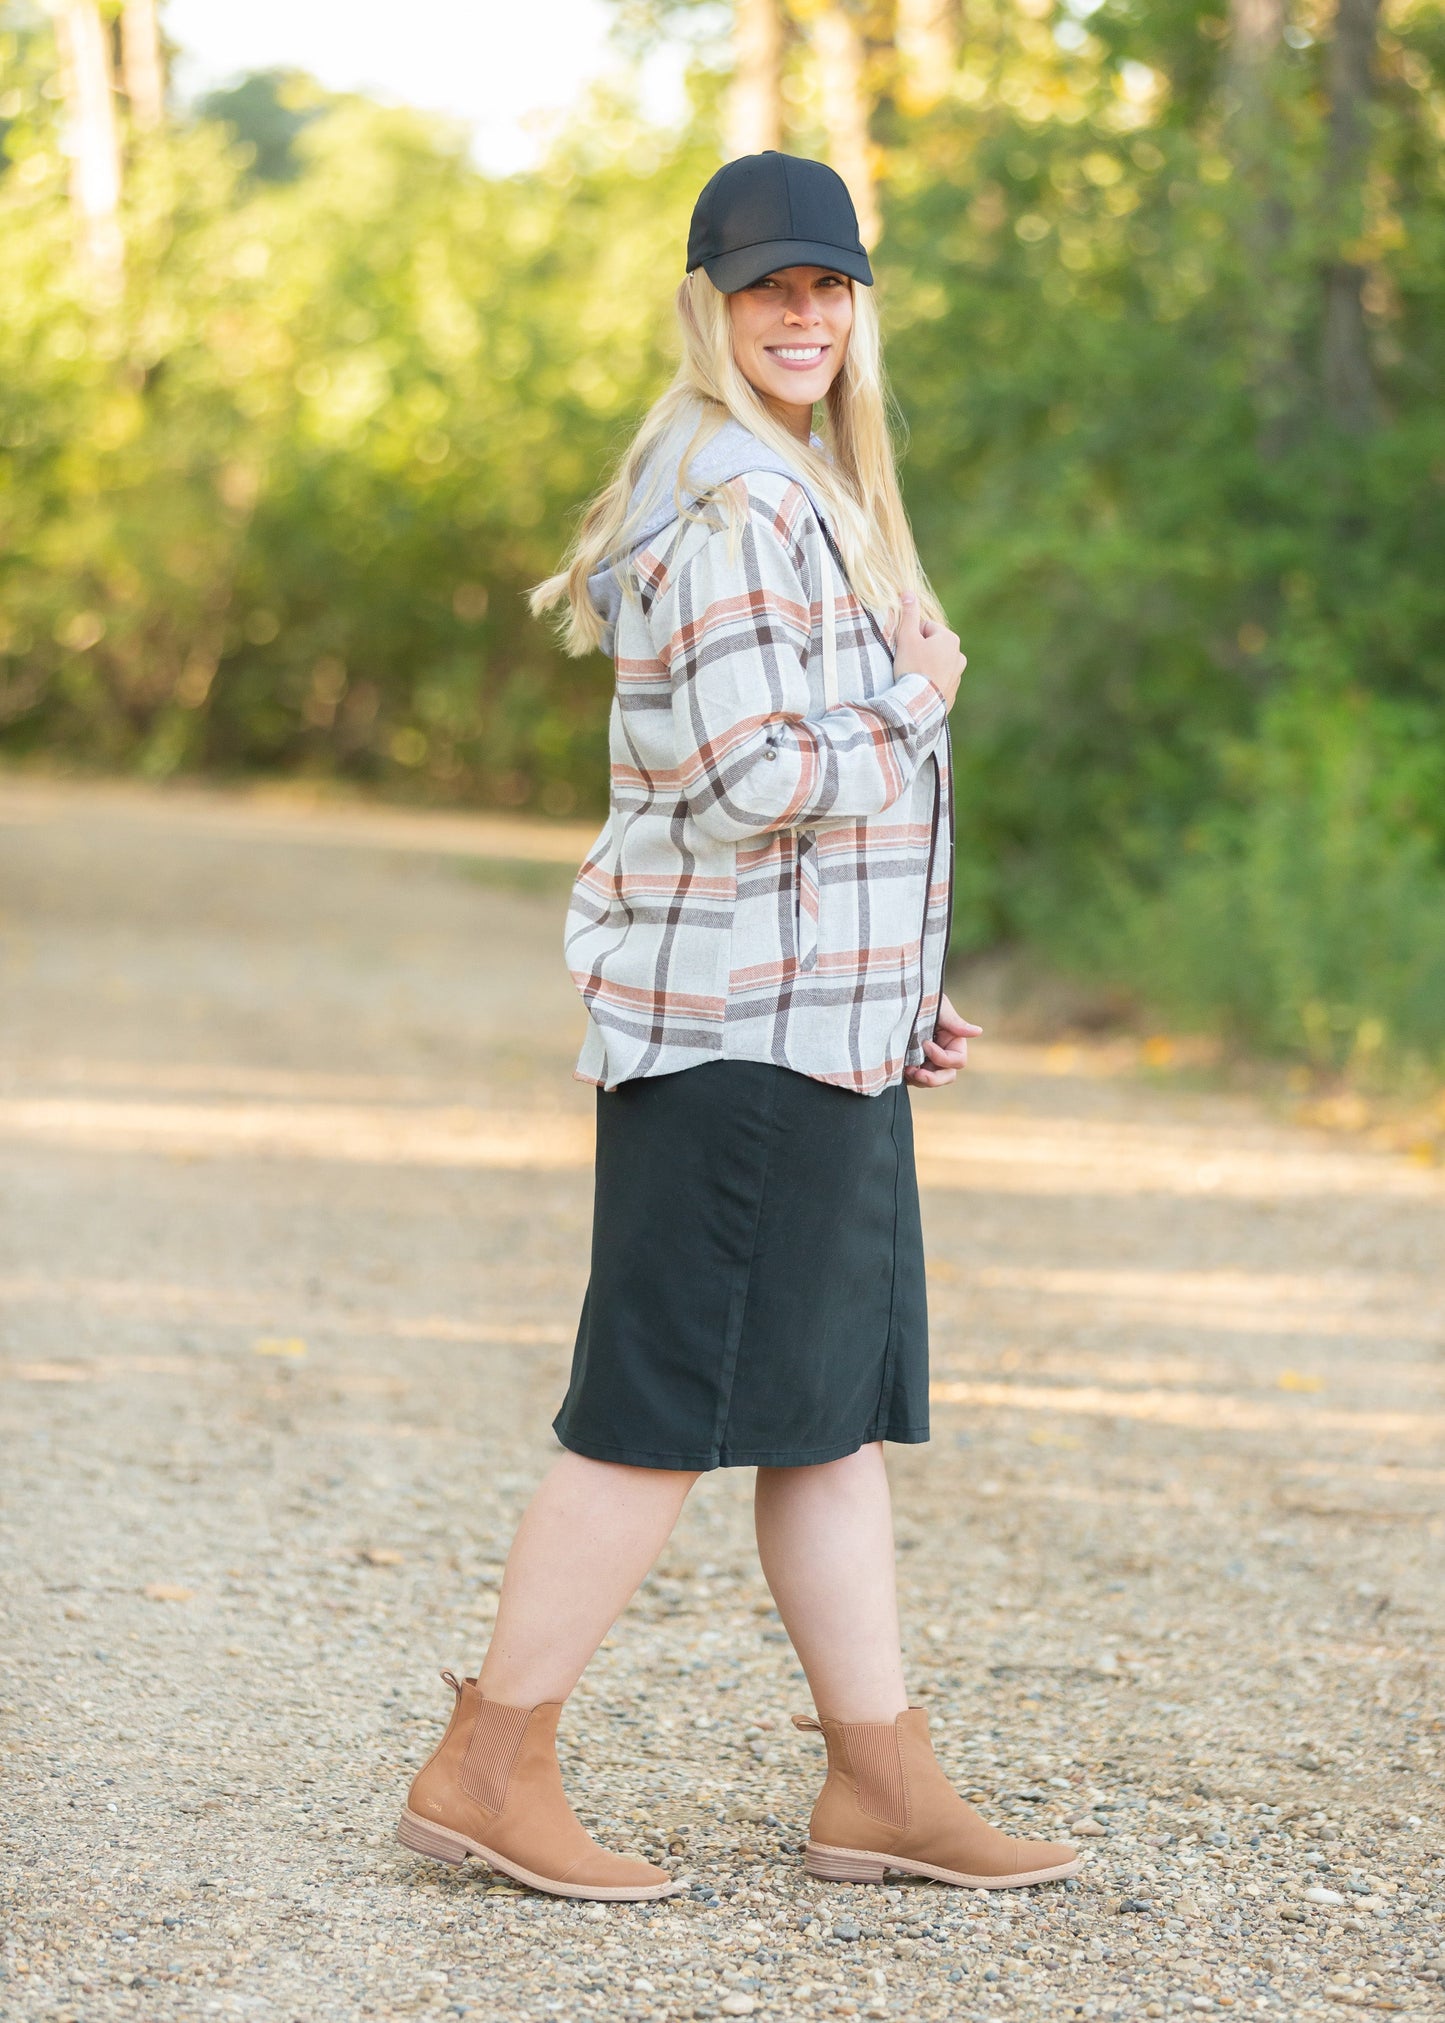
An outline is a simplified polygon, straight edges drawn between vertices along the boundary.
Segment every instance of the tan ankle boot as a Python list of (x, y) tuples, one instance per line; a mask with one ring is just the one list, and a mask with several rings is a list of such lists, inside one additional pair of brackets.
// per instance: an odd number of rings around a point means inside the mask
[(1006, 1888), (1064, 1879), (1079, 1871), (1078, 1851), (1066, 1845), (1014, 1839), (988, 1825), (953, 1788), (934, 1755), (926, 1710), (912, 1706), (890, 1723), (848, 1723), (794, 1715), (795, 1728), (823, 1733), (828, 1757), (828, 1775), (812, 1814), (805, 1861), (807, 1872), (822, 1879), (878, 1883), (889, 1868), (971, 1888)]
[(532, 1887), (558, 1896), (604, 1900), (658, 1899), (686, 1889), (660, 1868), (610, 1853), (590, 1838), (566, 1800), (555, 1750), (555, 1735), (562, 1703), (555, 1701), (522, 1708), (483, 1697), (477, 1680), (441, 1673), (456, 1695), (451, 1721), (438, 1748), (414, 1778), (398, 1827), (398, 1839), (412, 1851), (458, 1866), (470, 1855)]

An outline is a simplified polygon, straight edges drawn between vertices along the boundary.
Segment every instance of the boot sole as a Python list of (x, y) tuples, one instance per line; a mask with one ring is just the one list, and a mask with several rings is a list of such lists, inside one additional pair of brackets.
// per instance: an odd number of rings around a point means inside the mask
[(453, 1830), (422, 1818), (404, 1807), (396, 1830), (399, 1842), (413, 1852), (452, 1866), (461, 1866), (469, 1856), (538, 1891), (561, 1897), (602, 1901), (633, 1901), (656, 1900), (687, 1892), (687, 1884), (669, 1879), (662, 1884), (635, 1886), (596, 1886), (570, 1883), (546, 1878)]
[(1071, 1878), (1081, 1871), (1079, 1856), (1067, 1863), (1011, 1875), (974, 1875), (930, 1864), (858, 1849), (831, 1846), (808, 1841), (804, 1865), (806, 1873), (820, 1879), (861, 1883), (881, 1883), (887, 1870), (916, 1875), (950, 1885), (976, 1889), (1011, 1889)]

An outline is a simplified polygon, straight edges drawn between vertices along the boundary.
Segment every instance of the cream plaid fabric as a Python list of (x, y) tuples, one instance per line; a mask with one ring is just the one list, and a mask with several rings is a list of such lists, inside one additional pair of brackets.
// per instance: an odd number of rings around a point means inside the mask
[(675, 521), (634, 554), (615, 637), (616, 689), (610, 723), (610, 813), (574, 884), (564, 939), (569, 967), (591, 1017), (576, 1076), (605, 1087), (722, 1058), (772, 1062), (863, 1094), (875, 1094), (920, 1060), (937, 1015), (951, 904), (952, 801), (946, 709), (939, 691), (918, 673), (895, 679), (888, 643), (845, 581), (829, 538), (801, 485), (778, 473), (752, 472), (729, 483), (741, 530), (712, 499), (701, 521)]

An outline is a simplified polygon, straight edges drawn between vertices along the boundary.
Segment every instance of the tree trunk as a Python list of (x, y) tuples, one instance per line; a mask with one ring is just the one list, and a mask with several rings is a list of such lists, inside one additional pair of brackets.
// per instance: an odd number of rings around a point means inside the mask
[(1258, 424), (1256, 445), (1264, 458), (1278, 457), (1296, 430), (1307, 405), (1306, 382), (1299, 355), (1300, 329), (1308, 313), (1289, 256), (1295, 221), (1283, 185), (1285, 135), (1276, 112), (1275, 83), (1286, 21), (1286, 0), (1230, 0), (1230, 37), (1224, 82), (1225, 125), (1244, 203), (1239, 239), (1249, 287), (1249, 361)]
[(947, 89), (953, 74), (957, 56), (954, 0), (897, 0), (895, 38), (900, 63), (902, 92), (907, 110), (923, 110), (938, 102)]
[(736, 0), (734, 35), (734, 75), (728, 104), (725, 143), (729, 159), (780, 147), (782, 131), (780, 84), (783, 40), (780, 0)]
[(822, 112), (829, 160), (848, 186), (854, 202), (864, 246), (871, 246), (878, 236), (879, 222), (869, 128), (869, 105), (864, 74), (864, 45), (857, 22), (840, 0), (833, 0), (818, 13), (814, 27)]
[(1228, 82), (1237, 110), (1257, 107), (1261, 99), (1268, 68), (1281, 46), (1285, 21), (1285, 0), (1231, 0), (1229, 13), (1230, 27), (1228, 62)]
[(68, 128), (67, 145), (71, 163), (70, 186), (72, 208), (79, 228), (82, 257), (99, 292), (108, 298), (118, 290), (123, 267), (123, 244), (117, 215), (121, 188), (120, 152), (113, 96), (110, 40), (94, 0), (56, 0), (55, 16), (61, 56)]
[(158, 26), (156, 0), (124, 0), (121, 18), (121, 48), (124, 91), (129, 102), (132, 125), (139, 131), (153, 131), (161, 126), (164, 114), (164, 73)]
[(1326, 410), (1337, 426), (1350, 433), (1365, 433), (1377, 422), (1379, 409), (1362, 297), (1367, 270), (1351, 254), (1363, 222), (1363, 186), (1369, 162), (1369, 114), (1380, 0), (1338, 0), (1328, 66), (1330, 105), (1324, 182), (1326, 229), (1331, 250), (1324, 267), (1322, 374)]

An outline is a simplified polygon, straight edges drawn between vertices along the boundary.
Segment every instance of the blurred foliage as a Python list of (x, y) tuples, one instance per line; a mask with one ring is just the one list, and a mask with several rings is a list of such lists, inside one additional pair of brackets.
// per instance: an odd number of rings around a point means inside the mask
[(1445, 987), (1445, 917), (1439, 859), (1438, 814), (1445, 802), (1445, 750), (1435, 712), (1355, 692), (1322, 695), (1306, 687), (1282, 690), (1268, 702), (1254, 738), (1226, 747), (1224, 770), (1233, 792), (1204, 810), (1182, 840), (1182, 857), (1159, 894), (1144, 898), (1136, 883), (1118, 882), (1107, 942), (1115, 975), (1124, 974), (1172, 1011), (1196, 1017), (1203, 1012), (1236, 1039), (1299, 1055), (1321, 1071), (1368, 1077), (1405, 1059), (1438, 1060)]
[[(523, 590), (553, 565), (571, 513), (667, 370), (672, 262), (656, 248), (678, 243), (708, 157), (682, 146), (665, 153), (622, 107), (611, 107), (539, 176), (488, 182), (467, 163), (463, 138), (415, 115), (269, 78), (211, 100), (220, 111), (137, 151), (127, 177), (128, 286), (118, 309), (91, 308), (74, 267), (52, 108), (36, 93), (29, 122), (12, 124), (0, 190), (0, 730), (6, 751), (169, 775), (181, 769), (335, 771), (402, 789), (564, 813), (605, 796), (607, 667), (565, 663), (523, 609)], [(6, 82), (20, 69), (12, 36)]]
[[(932, 109), (907, 108), (881, 67), (877, 120), (886, 228), (877, 263), (894, 380), (911, 434), (905, 481), (925, 559), (971, 657), (954, 729), (959, 768), (959, 947), (1025, 940), (1131, 985), (1167, 1011), (1332, 1065), (1445, 1056), (1445, 360), (1445, 29), (1437, 0), (1398, 0), (1388, 9), (1358, 243), (1383, 423), (1364, 435), (1332, 426), (1319, 391), (1324, 49), (1309, 9), (1273, 72), (1268, 152), (1242, 161), (1229, 118), (1224, 16), (1177, 0), (970, 0), (955, 89)], [(124, 297), (91, 301), (74, 262), (49, 24), (0, 7), (0, 747), (16, 763), (349, 777), (405, 794), (565, 813), (603, 806), (609, 668), (563, 661), (521, 597), (556, 561), (575, 511), (669, 369), (672, 296), (692, 198), (716, 162), (716, 76), (699, 74), (694, 131), (653, 134), (626, 102), (601, 96), (535, 174), (485, 178), (444, 124), (266, 72), (128, 150)], [(1284, 220), (1262, 289), (1255, 247), (1262, 189)], [(791, 93), (797, 148), (822, 152), (803, 86)]]
[(303, 167), (296, 144), (304, 128), (324, 104), (324, 97), (307, 75), (271, 69), (248, 74), (233, 85), (211, 91), (201, 98), (197, 109), (202, 118), (225, 125), (246, 151), (250, 173), (260, 181), (293, 182)]

